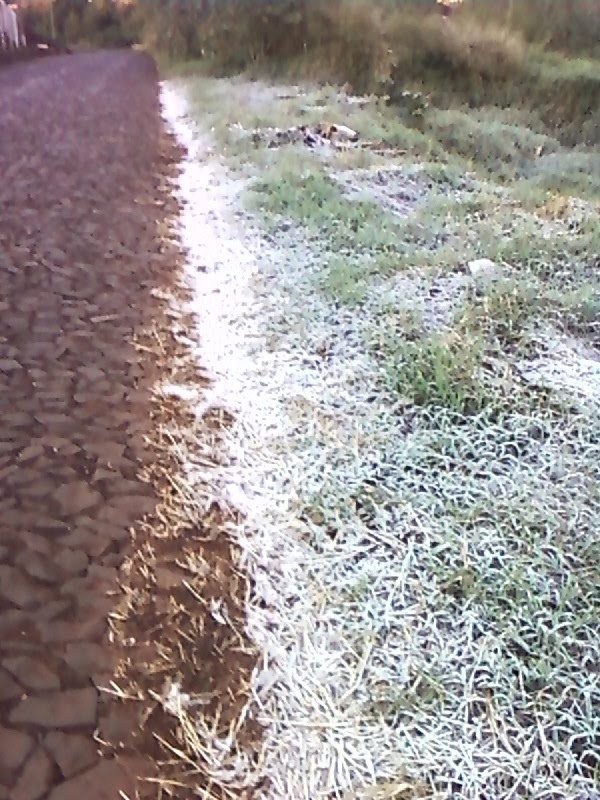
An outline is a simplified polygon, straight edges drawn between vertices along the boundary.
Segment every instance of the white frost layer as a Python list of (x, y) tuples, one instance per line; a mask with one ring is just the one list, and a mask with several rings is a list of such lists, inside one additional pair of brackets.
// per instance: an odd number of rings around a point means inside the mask
[(596, 352), (589, 350), (575, 340), (562, 340), (558, 338), (542, 338), (542, 342), (547, 352), (543, 355), (528, 361), (521, 361), (518, 366), (522, 377), (531, 384), (575, 396), (588, 401), (600, 402), (600, 363)]
[[(269, 386), (260, 372), (254, 353), (262, 347), (256, 282), (260, 245), (257, 236), (250, 238), (234, 221), (241, 188), (208, 153), (205, 141), (186, 114), (185, 96), (172, 85), (162, 84), (163, 117), (186, 150), (176, 192), (183, 204), (177, 233), (187, 254), (185, 279), (192, 291), (190, 307), (197, 321), (196, 329), (190, 333), (200, 365), (213, 376), (209, 393), (196, 408), (199, 414), (210, 404), (232, 409), (236, 420), (225, 438), (230, 462), (219, 468), (210, 467), (204, 471), (195, 464), (187, 465), (192, 476), (210, 486), (214, 494), (244, 513), (245, 520), (232, 533), (242, 547), (244, 566), (257, 585), (248, 612), (248, 632), (263, 651), (262, 668), (255, 676), (255, 705), (259, 708), (278, 675), (276, 650), (283, 654), (276, 632), (282, 621), (276, 609), (284, 598), (275, 586), (281, 581), (294, 596), (298, 558), (293, 555), (295, 544), (289, 520), (285, 520), (286, 497), (281, 492), (278, 458), (269, 451), (269, 442), (284, 436), (278, 405), (280, 392), (285, 389), (285, 377), (281, 375), (280, 386)], [(225, 749), (214, 748), (213, 772), (216, 780), (226, 785), (246, 782), (240, 773), (251, 768), (243, 759), (237, 761), (231, 741)], [(163, 391), (190, 399), (191, 393), (187, 387), (164, 386)], [(274, 790), (270, 797), (296, 796)], [(260, 600), (269, 610), (257, 608)], [(273, 629), (267, 636), (265, 623)], [(273, 771), (267, 762), (265, 772)]]
[[(285, 283), (289, 276), (289, 254), (267, 248), (259, 233), (236, 223), (241, 187), (210, 154), (204, 138), (185, 114), (185, 100), (174, 85), (162, 86), (163, 116), (187, 150), (177, 191), (183, 203), (180, 225), (181, 243), (188, 252), (186, 276), (193, 293), (192, 309), (199, 323), (193, 334), (200, 364), (215, 374), (212, 402), (234, 408), (235, 420), (225, 437), (231, 461), (218, 469), (190, 467), (194, 475), (245, 514), (245, 519), (232, 533), (242, 549), (242, 564), (255, 582), (248, 609), (248, 633), (264, 654), (261, 667), (254, 676), (254, 712), (266, 727), (262, 769), (270, 781), (260, 796), (272, 800), (310, 800), (336, 790), (376, 781), (373, 758), (359, 725), (360, 714), (354, 696), (371, 644), (363, 642), (364, 652), (356, 652), (352, 638), (347, 640), (328, 604), (327, 595), (360, 547), (361, 530), (341, 547), (330, 542), (319, 555), (307, 542), (312, 532), (301, 519), (297, 487), (319, 492), (330, 468), (318, 447), (324, 437), (345, 445), (359, 439), (360, 421), (331, 412), (354, 396), (366, 367), (359, 356), (323, 364), (313, 348), (322, 332), (288, 331), (273, 345), (266, 323), (294, 317)], [(215, 750), (215, 778), (226, 784), (244, 783), (241, 771), (250, 769), (229, 750)], [(377, 730), (378, 748), (392, 773), (398, 771), (383, 730)], [(289, 447), (301, 427), (308, 450)], [(311, 269), (296, 253), (294, 259), (302, 270)], [(309, 336), (309, 350), (302, 342)]]

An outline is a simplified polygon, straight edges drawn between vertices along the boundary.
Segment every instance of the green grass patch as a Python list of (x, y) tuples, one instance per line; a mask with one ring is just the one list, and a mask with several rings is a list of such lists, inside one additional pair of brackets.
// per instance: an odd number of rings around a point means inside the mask
[(506, 279), (496, 282), (486, 290), (476, 295), (467, 302), (458, 314), (455, 323), (456, 330), (463, 334), (477, 335), (485, 338), (486, 342), (500, 353), (506, 353), (519, 344), (528, 333), (528, 327), (532, 320), (543, 316), (547, 306), (547, 299), (543, 297), (543, 291), (535, 279), (522, 277), (515, 279)]
[(437, 109), (428, 114), (426, 122), (428, 131), (434, 136), (444, 151), (458, 155), (466, 159), (476, 167), (481, 168), (490, 175), (511, 180), (524, 175), (529, 170), (532, 163), (541, 152), (557, 152), (561, 147), (558, 141), (546, 135), (541, 134), (521, 125), (509, 124), (498, 119), (491, 119), (489, 114), (480, 115), (477, 111), (443, 110)]
[(423, 340), (389, 342), (384, 362), (385, 383), (389, 390), (414, 405), (448, 409), (461, 414), (471, 414), (479, 412), (493, 400), (482, 380), (482, 359), (484, 352), (484, 341), (476, 336), (460, 336), (449, 334), (435, 334)]
[[(600, 150), (586, 152), (580, 151), (562, 151), (543, 156), (529, 163), (523, 174), (528, 185), (544, 193), (556, 193), (562, 195), (588, 198), (593, 200), (600, 198)], [(517, 186), (517, 192), (521, 187)]]
[(324, 270), (321, 285), (325, 292), (336, 302), (349, 305), (356, 305), (363, 301), (368, 291), (368, 285), (369, 273), (363, 261), (334, 255), (330, 257)]
[(275, 166), (253, 184), (252, 197), (254, 205), (264, 213), (296, 221), (312, 234), (321, 236), (334, 250), (345, 249), (351, 253), (370, 252), (379, 253), (397, 249), (402, 226), (391, 216), (385, 213), (374, 202), (362, 201), (350, 201), (342, 196), (339, 186), (321, 170), (315, 167), (302, 168), (292, 164), (283, 163)]
[(527, 269), (539, 277), (567, 287), (593, 276), (600, 251), (600, 227), (592, 220), (584, 220), (580, 225), (574, 224), (572, 230), (565, 228), (544, 232), (536, 221), (524, 219), (509, 235), (489, 243), (488, 253), (490, 258), (510, 264), (519, 269)]

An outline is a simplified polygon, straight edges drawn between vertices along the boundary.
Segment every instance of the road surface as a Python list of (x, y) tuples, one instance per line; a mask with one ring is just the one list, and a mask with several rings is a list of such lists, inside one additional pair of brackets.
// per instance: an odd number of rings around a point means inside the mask
[(0, 68), (0, 799), (23, 800), (89, 800), (156, 795), (156, 784), (135, 780), (153, 775), (156, 753), (151, 733), (140, 734), (131, 710), (97, 687), (108, 687), (119, 652), (107, 637), (107, 617), (119, 597), (119, 568), (130, 549), (130, 526), (155, 507), (154, 489), (137, 476), (150, 457), (144, 441), (150, 424), (150, 389), (158, 373), (151, 350), (134, 347), (135, 337), (163, 312), (151, 289), (169, 284), (176, 267), (175, 251), (158, 240), (157, 223), (173, 211), (165, 178), (175, 153), (161, 128), (156, 67), (146, 55), (126, 51), (60, 56)]

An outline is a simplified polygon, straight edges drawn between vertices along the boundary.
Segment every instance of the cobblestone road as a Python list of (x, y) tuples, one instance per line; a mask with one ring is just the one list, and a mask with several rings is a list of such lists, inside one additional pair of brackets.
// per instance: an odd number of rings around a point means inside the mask
[(114, 701), (97, 689), (111, 678), (115, 655), (106, 640), (106, 619), (118, 593), (118, 569), (129, 548), (131, 524), (155, 507), (151, 488), (136, 477), (145, 457), (144, 434), (149, 425), (148, 398), (155, 371), (151, 358), (133, 347), (134, 335), (158, 312), (152, 291), (174, 267), (173, 255), (157, 242), (157, 223), (170, 205), (163, 178), (168, 160), (159, 115), (157, 80), (153, 61), (138, 53), (120, 52), (58, 57), (0, 68), (0, 800), (134, 798), (141, 791), (134, 778), (146, 769), (139, 755), (100, 756), (101, 744), (129, 734)]

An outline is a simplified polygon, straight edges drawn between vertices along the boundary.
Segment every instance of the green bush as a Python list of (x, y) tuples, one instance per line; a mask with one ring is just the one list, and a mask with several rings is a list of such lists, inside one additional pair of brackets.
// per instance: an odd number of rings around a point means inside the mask
[(130, 45), (139, 38), (139, 18), (133, 6), (121, 6), (114, 0), (58, 0), (53, 0), (53, 13), (46, 7), (30, 6), (25, 11), (25, 27), (28, 34), (43, 40), (55, 39), (57, 43), (65, 45), (90, 44), (102, 47), (113, 47)]
[(600, 7), (596, 0), (465, 0), (465, 11), (480, 19), (496, 21), (522, 33), (529, 42), (541, 44), (550, 48), (572, 53), (585, 53), (591, 55), (600, 53)]
[(468, 113), (457, 110), (433, 110), (427, 117), (427, 127), (441, 144), (444, 150), (464, 157), (483, 167), (491, 173), (509, 178), (520, 177), (533, 171), (532, 165), (539, 153), (554, 153), (560, 149), (558, 141), (548, 136), (537, 133), (524, 126), (510, 124), (475, 111)]

